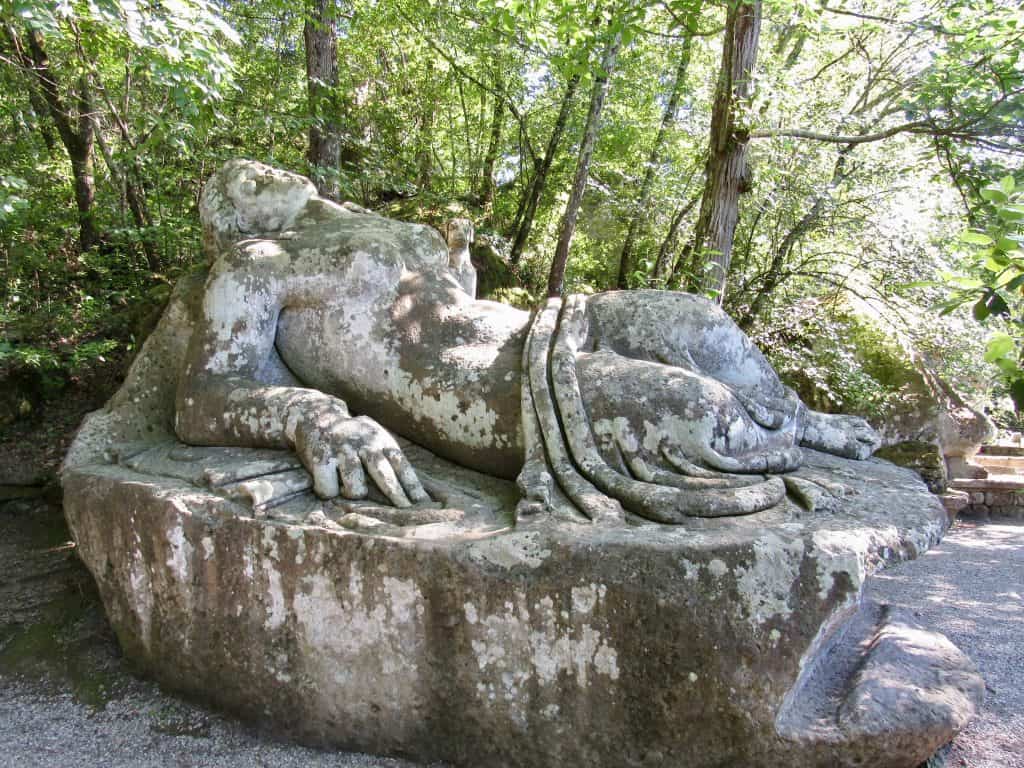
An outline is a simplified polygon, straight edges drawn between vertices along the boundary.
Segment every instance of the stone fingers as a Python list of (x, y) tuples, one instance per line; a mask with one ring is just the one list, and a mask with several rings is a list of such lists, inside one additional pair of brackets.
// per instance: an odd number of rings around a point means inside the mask
[(364, 466), (374, 481), (378, 488), (396, 507), (405, 508), (412, 506), (392, 466), (382, 453), (372, 447), (367, 447), (360, 450), (359, 454)]
[(362, 499), (367, 496), (368, 490), (363, 465), (355, 449), (347, 445), (343, 445), (339, 451), (338, 473), (342, 484), (342, 495), (349, 499)]
[(309, 470), (312, 477), (314, 491), (320, 498), (332, 498), (339, 495), (338, 462), (332, 458), (313, 465)]
[(320, 498), (331, 498), (339, 495), (338, 463), (328, 451), (326, 442), (321, 430), (315, 424), (301, 424), (295, 429), (294, 438), (296, 452), (311, 475), (314, 491)]
[(431, 501), (429, 497), (419, 480), (414, 469), (398, 447), (384, 450), (384, 455), (390, 463), (395, 472), (401, 485), (410, 501), (415, 504)]
[(319, 413), (313, 412), (298, 420), (293, 432), (295, 450), (312, 477), (314, 492), (322, 498), (344, 497), (350, 499), (365, 499), (369, 492), (367, 475), (393, 505), (404, 508), (430, 500), (411, 466), (394, 440), (379, 424), (366, 417), (351, 418), (347, 413)]

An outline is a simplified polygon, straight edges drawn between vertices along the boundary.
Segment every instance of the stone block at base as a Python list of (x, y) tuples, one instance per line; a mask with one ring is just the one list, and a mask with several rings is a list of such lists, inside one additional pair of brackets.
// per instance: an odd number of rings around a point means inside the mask
[[(246, 483), (246, 497), (189, 482), (188, 456), (171, 451), (185, 468), (177, 477), (140, 471), (174, 461), (71, 466), (64, 475), (66, 512), (82, 558), (97, 580), (107, 611), (127, 655), (163, 684), (234, 712), (308, 743), (477, 766), (916, 766), (964, 725), (981, 699), (983, 684), (970, 662), (944, 638), (860, 597), (865, 577), (886, 561), (913, 557), (940, 539), (948, 520), (941, 504), (911, 473), (881, 461), (851, 462), (811, 452), (797, 476), (833, 488), (830, 506), (809, 512), (789, 499), (766, 513), (668, 526), (645, 523), (604, 527), (552, 516), (510, 522), (513, 488), (452, 469), (461, 510), (431, 509), (427, 518), (383, 521), (355, 509), (323, 504), (301, 489), (278, 507), (257, 514), (259, 486), (218, 466), (219, 477)], [(437, 467), (416, 466), (427, 479)]]

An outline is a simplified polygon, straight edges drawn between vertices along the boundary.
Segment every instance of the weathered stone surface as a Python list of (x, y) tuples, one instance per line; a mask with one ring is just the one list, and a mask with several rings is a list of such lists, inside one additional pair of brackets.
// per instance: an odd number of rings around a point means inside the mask
[(946, 463), (936, 444), (920, 441), (907, 441), (884, 446), (877, 451), (875, 455), (901, 466), (914, 470), (922, 477), (929, 489), (936, 494), (943, 494), (946, 490), (948, 482)]
[[(263, 518), (217, 489), (114, 465), (80, 466), (65, 472), (66, 510), (82, 557), (93, 572), (124, 650), (160, 681), (312, 742), (470, 765), (776, 765), (915, 766), (963, 725), (980, 698), (981, 682), (964, 656), (937, 637), (914, 628), (914, 642), (938, 650), (886, 658), (906, 629), (874, 607), (857, 608), (864, 578), (886, 560), (915, 556), (936, 541), (946, 526), (943, 508), (910, 473), (883, 462), (858, 463), (810, 452), (804, 473), (838, 477), (848, 491), (830, 514), (810, 513), (791, 501), (758, 515), (663, 525), (599, 526), (545, 516), (510, 526), (513, 487), (459, 469), (446, 480), (486, 509), (473, 520), (350, 530), (342, 526), (349, 512), (306, 493)], [(874, 704), (882, 678), (908, 693)], [(413, 451), (413, 462), (429, 477), (439, 466)], [(838, 692), (832, 699), (809, 696), (815, 686)], [(896, 677), (875, 676), (878, 669), (895, 669)], [(877, 618), (850, 622), (861, 611)]]
[(995, 424), (977, 408), (971, 406), (955, 388), (933, 371), (909, 341), (901, 340), (913, 369), (913, 375), (905, 387), (899, 406), (885, 416), (885, 422), (879, 426), (885, 443), (925, 442), (934, 444), (946, 462), (947, 475), (951, 478), (979, 476), (984, 477), (984, 472), (973, 461), (982, 444), (992, 440), (996, 434)]
[[(758, 477), (799, 467), (802, 446), (863, 460), (879, 445), (879, 436), (863, 419), (813, 412), (784, 386), (761, 352), (721, 308), (701, 297), (665, 291), (615, 292), (554, 302), (535, 316), (508, 306), (474, 299), (476, 280), (469, 253), (472, 223), (458, 218), (447, 225), (448, 245), (431, 228), (394, 221), (318, 197), (308, 180), (252, 162), (232, 161), (215, 174), (201, 196), (200, 209), (213, 262), (193, 325), (177, 392), (175, 433), (189, 444), (289, 448), (298, 455), (320, 497), (364, 498), (373, 485), (397, 508), (424, 502), (428, 497), (388, 429), (464, 466), (502, 477), (515, 477), (532, 456), (524, 481), (530, 502), (545, 507), (549, 494), (536, 488), (541, 464), (585, 517), (620, 508), (661, 523), (692, 515), (716, 516), (756, 512), (776, 504), (786, 492), (781, 479)], [(541, 452), (527, 444), (534, 420), (544, 443)]]
[[(131, 370), (124, 390), (84, 423), (64, 465), (65, 505), (82, 557), (93, 572), (125, 652), (161, 682), (307, 741), (472, 765), (754, 765), (914, 765), (953, 733), (977, 702), (976, 684), (955, 711), (937, 710), (922, 736), (905, 745), (902, 724), (838, 727), (840, 705), (858, 685), (832, 661), (839, 653), (855, 667), (887, 622), (852, 622), (866, 575), (889, 559), (915, 556), (937, 540), (947, 523), (943, 509), (911, 473), (881, 461), (855, 462), (813, 452), (787, 483), (801, 489), (773, 509), (742, 518), (692, 519), (682, 525), (594, 525), (572, 511), (542, 513), (515, 521), (516, 489), (512, 484), (448, 464), (411, 444), (401, 444), (436, 505), (400, 510), (373, 501), (320, 501), (308, 491), (260, 498), (232, 491), (237, 485), (293, 472), (298, 460), (290, 452), (180, 446), (173, 435), (175, 370), (160, 363), (180, 355), (198, 283), (179, 285), (170, 308)], [(916, 682), (943, 668), (925, 656), (910, 677)], [(830, 686), (838, 694), (825, 705), (805, 692)], [(977, 682), (967, 660), (954, 654), (952, 667)]]

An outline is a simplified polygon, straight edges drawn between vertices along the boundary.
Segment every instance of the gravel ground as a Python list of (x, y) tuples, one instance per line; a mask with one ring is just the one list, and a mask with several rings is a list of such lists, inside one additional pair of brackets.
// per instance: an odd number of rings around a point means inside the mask
[(911, 609), (924, 625), (942, 632), (974, 660), (986, 681), (986, 698), (981, 714), (929, 763), (935, 766), (981, 768), (1024, 768), (1024, 551), (1024, 520), (995, 519), (985, 522), (959, 521), (939, 546), (917, 559), (876, 575), (868, 591), (875, 599)]
[[(282, 743), (232, 719), (185, 702), (132, 675), (103, 616), (92, 580), (75, 558), (57, 499), (52, 494), (0, 503), (0, 767), (161, 768), (230, 768), (307, 766), (311, 768), (412, 768), (412, 763), (345, 753), (319, 751)], [(975, 659), (986, 679), (989, 691), (982, 715), (929, 763), (929, 768), (1024, 768), (1024, 661), (1018, 644), (1024, 635), (1024, 521), (996, 521), (985, 523), (960, 522), (939, 547), (919, 559), (878, 575), (869, 591), (878, 599), (910, 608), (925, 625), (941, 630)]]
[(15, 768), (52, 768), (70, 766), (78, 768), (278, 768), (413, 768), (413, 763), (349, 753), (322, 751), (281, 743), (254, 732), (229, 719), (205, 711), (160, 693), (155, 687), (141, 684), (121, 692), (121, 698), (108, 702), (102, 710), (78, 703), (70, 692), (32, 690), (32, 686), (17, 683), (4, 685), (0, 691), (0, 765)]

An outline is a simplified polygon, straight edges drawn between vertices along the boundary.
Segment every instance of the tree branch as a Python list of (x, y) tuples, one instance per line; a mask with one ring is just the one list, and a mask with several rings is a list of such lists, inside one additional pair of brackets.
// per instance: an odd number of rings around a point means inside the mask
[(888, 138), (901, 133), (921, 133), (933, 135), (940, 135), (945, 132), (941, 129), (936, 129), (930, 121), (920, 120), (906, 123), (875, 133), (849, 136), (836, 135), (801, 129), (759, 129), (751, 131), (748, 137), (752, 139), (761, 138), (790, 137), (839, 144), (857, 144), (874, 142)]

